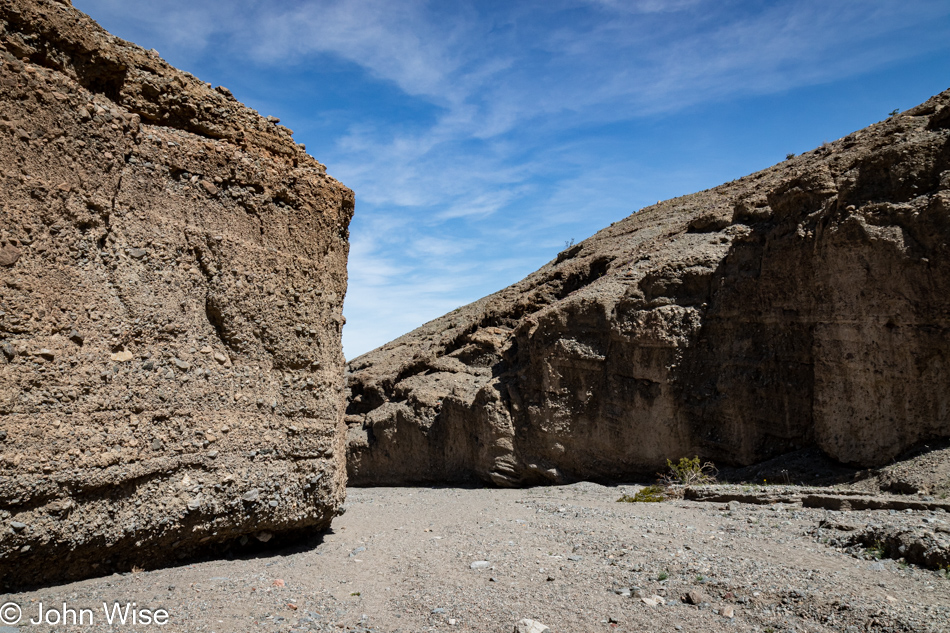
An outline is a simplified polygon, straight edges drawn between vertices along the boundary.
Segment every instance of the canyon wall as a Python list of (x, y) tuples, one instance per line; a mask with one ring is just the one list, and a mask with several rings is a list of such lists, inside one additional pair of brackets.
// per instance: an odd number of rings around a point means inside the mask
[(950, 91), (924, 104), (773, 167), (713, 189), (662, 202), (638, 212), (559, 254), (556, 259), (515, 285), (455, 311), (349, 363), (348, 462), (351, 484), (370, 485), (479, 480), (507, 486), (596, 478), (613, 479), (654, 474), (670, 459), (698, 454), (719, 464), (746, 465), (804, 447), (817, 447), (840, 462), (865, 467), (881, 465), (918, 443), (950, 433)]
[(67, 2), (0, 0), (0, 519), (0, 586), (40, 583), (164, 564), (209, 548), (258, 543), (289, 531), (326, 527), (343, 502), (345, 480), (343, 364), (340, 335), (353, 195), (292, 139), (292, 131), (240, 104), (225, 87), (214, 87), (168, 65), (156, 54), (112, 36)]

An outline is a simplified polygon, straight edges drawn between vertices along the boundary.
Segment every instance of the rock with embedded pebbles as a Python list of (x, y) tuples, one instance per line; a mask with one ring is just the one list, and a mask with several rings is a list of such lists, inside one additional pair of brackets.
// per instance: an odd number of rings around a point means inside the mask
[[(346, 286), (347, 229), (354, 196), (299, 147), (289, 134), (232, 98), (138, 47), (110, 35), (69, 4), (27, 0), (0, 0), (0, 352), (0, 494), (3, 518), (30, 529), (0, 531), (0, 588), (152, 567), (233, 542), (243, 535), (325, 528), (342, 503), (345, 475), (342, 410), (341, 308)], [(259, 489), (260, 499), (241, 498), (250, 488)], [(298, 323), (307, 323), (306, 336), (293, 331)]]

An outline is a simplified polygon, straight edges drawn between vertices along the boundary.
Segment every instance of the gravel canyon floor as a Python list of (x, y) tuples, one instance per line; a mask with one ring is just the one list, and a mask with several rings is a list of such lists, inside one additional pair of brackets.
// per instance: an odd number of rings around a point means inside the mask
[[(944, 536), (950, 528), (950, 514), (943, 510), (835, 511), (785, 503), (767, 505), (690, 501), (618, 503), (620, 495), (637, 491), (637, 486), (603, 486), (586, 482), (567, 486), (525, 489), (405, 488), (349, 489), (346, 514), (334, 520), (331, 531), (306, 545), (233, 560), (215, 560), (155, 571), (115, 575), (0, 597), (1, 603), (16, 602), (22, 609), (21, 628), (0, 626), (0, 631), (36, 630), (183, 631), (509, 631), (523, 618), (538, 620), (555, 631), (946, 631), (950, 622), (950, 581), (943, 573), (884, 558), (874, 549), (835, 547), (840, 530), (869, 525), (902, 526)], [(135, 602), (138, 609), (168, 610), (167, 626), (109, 626), (103, 614), (103, 604)], [(27, 625), (27, 618), (36, 619), (40, 601), (45, 609), (90, 608), (95, 626)], [(727, 490), (763, 495), (779, 488), (741, 485)]]

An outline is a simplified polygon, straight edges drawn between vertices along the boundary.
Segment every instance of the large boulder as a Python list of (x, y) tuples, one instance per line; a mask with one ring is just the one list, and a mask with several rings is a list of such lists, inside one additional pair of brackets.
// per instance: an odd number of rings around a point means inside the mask
[(917, 443), (950, 433), (950, 91), (920, 106), (773, 167), (710, 190), (659, 203), (638, 212), (559, 254), (556, 259), (515, 285), (444, 316), (349, 363), (348, 462), (351, 484), (363, 485), (476, 480), (512, 485), (653, 474), (669, 459), (698, 454), (722, 464), (746, 465), (803, 447), (816, 446), (838, 461), (857, 466), (879, 466)]
[(211, 547), (270, 539), (273, 534), (326, 527), (343, 502), (345, 481), (343, 408), (342, 303), (346, 287), (347, 229), (354, 205), (353, 195), (292, 140), (291, 131), (237, 102), (226, 88), (214, 88), (164, 62), (158, 55), (112, 36), (66, 2), (0, 0), (0, 467), (0, 586), (31, 584), (159, 565)]

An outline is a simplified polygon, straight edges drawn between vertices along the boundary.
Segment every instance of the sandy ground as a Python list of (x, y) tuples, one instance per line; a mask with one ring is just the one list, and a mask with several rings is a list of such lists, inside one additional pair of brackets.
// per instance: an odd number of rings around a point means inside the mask
[[(526, 489), (382, 488), (348, 490), (347, 513), (335, 520), (331, 531), (305, 545), (232, 560), (213, 560), (149, 572), (130, 573), (0, 596), (0, 616), (11, 617), (14, 603), (23, 611), (19, 627), (0, 626), (0, 631), (197, 631), (218, 633), (262, 631), (453, 631), (510, 632), (520, 618), (542, 621), (554, 632), (617, 631), (950, 631), (950, 580), (942, 573), (825, 544), (827, 531), (817, 529), (822, 520), (860, 524), (898, 522), (930, 529), (950, 529), (950, 515), (942, 511), (883, 511), (839, 512), (782, 504), (764, 506), (699, 502), (617, 503), (619, 495), (637, 491), (637, 486), (608, 487), (582, 482), (571, 486)], [(168, 624), (108, 625), (102, 602), (168, 613)], [(36, 619), (42, 602), (47, 620), (61, 617), (63, 609), (90, 609), (84, 625), (28, 624)], [(681, 599), (692, 590), (696, 606)]]

